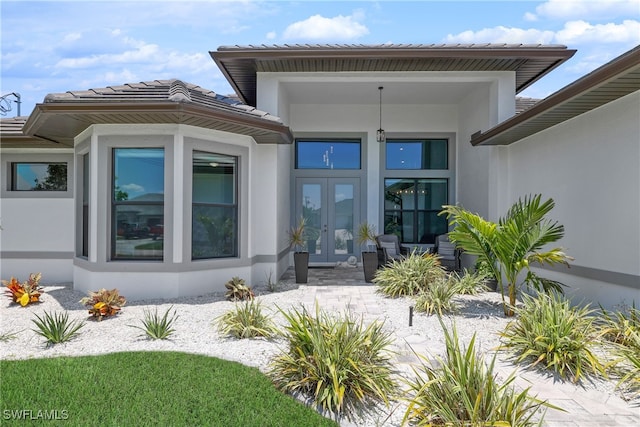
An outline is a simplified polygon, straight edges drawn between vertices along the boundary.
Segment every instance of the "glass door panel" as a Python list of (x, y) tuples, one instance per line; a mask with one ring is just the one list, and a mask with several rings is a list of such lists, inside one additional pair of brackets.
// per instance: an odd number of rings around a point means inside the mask
[(302, 183), (301, 190), (302, 213), (298, 218), (301, 216), (305, 218), (306, 222), (306, 245), (305, 249), (310, 253), (310, 256), (316, 255), (320, 256), (326, 252), (323, 248), (325, 242), (322, 236), (322, 230), (326, 223), (326, 212), (324, 208), (326, 196), (326, 187), (321, 183)]
[(351, 255), (354, 251), (353, 247), (354, 215), (354, 197), (355, 189), (353, 184), (335, 184), (334, 191), (333, 216), (334, 218), (334, 246), (333, 251), (334, 255)]
[(349, 256), (354, 254), (353, 239), (354, 226), (360, 219), (358, 178), (297, 178), (296, 183), (296, 197), (295, 222), (302, 216), (306, 221), (306, 244), (304, 249), (309, 251), (311, 263), (329, 263), (346, 260)]

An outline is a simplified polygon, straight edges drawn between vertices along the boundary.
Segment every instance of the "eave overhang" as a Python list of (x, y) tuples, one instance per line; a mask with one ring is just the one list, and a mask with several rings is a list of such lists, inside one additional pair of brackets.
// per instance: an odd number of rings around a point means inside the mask
[(293, 140), (293, 136), (289, 128), (276, 121), (236, 111), (221, 109), (214, 110), (197, 104), (167, 101), (151, 102), (116, 102), (74, 101), (72, 102), (56, 102), (37, 104), (33, 112), (23, 127), (23, 132), (26, 136), (55, 142), (67, 146), (73, 146), (74, 138), (90, 126), (96, 124), (180, 124), (250, 136), (258, 143), (267, 144), (290, 144)]
[(475, 146), (480, 145), (508, 145), (599, 107), (617, 99), (640, 90), (640, 45), (580, 79), (540, 101), (525, 111), (484, 132), (477, 132), (471, 136), (471, 144)]
[(211, 56), (243, 102), (250, 105), (256, 105), (257, 72), (393, 72), (438, 71), (512, 71), (516, 73), (516, 93), (520, 92), (573, 56), (576, 51), (559, 45), (490, 45), (483, 45), (309, 45), (281, 46), (222, 46), (216, 51), (210, 51)]

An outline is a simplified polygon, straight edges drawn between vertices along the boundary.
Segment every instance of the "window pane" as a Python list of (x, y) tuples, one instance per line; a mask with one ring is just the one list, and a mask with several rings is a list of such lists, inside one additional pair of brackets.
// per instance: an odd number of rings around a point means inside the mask
[(448, 141), (445, 139), (435, 139), (431, 140), (388, 140), (386, 144), (386, 169), (414, 170), (431, 169), (448, 169), (447, 145)]
[(354, 198), (354, 185), (350, 184), (335, 184), (334, 216), (335, 220), (334, 233), (334, 237), (335, 245), (334, 254), (349, 254), (353, 253)]
[(116, 228), (115, 251), (114, 258), (123, 259), (162, 259), (163, 253), (163, 206), (155, 204), (151, 205), (147, 204), (142, 205), (130, 203), (115, 206), (115, 220)]
[(164, 198), (164, 149), (141, 149), (119, 148), (114, 150), (114, 186), (113, 193), (115, 201), (149, 201), (162, 202)]
[(11, 191), (67, 191), (67, 163), (12, 163), (12, 178)]
[(447, 229), (446, 218), (437, 215), (442, 210), (442, 206), (448, 204), (448, 179), (414, 179), (406, 178), (404, 179), (385, 179), (385, 234), (397, 234), (401, 239), (401, 243), (433, 243), (436, 235), (446, 233)]
[(89, 154), (82, 155), (82, 186), (83, 184), (82, 193), (82, 244), (81, 255), (88, 258), (88, 248), (89, 230), (88, 226), (89, 222), (89, 201), (90, 171)]
[(164, 150), (160, 148), (115, 148), (113, 152), (113, 166), (112, 203), (113, 207), (112, 236), (112, 259), (147, 259), (163, 260), (164, 214)]
[(237, 211), (235, 207), (210, 206), (202, 205), (194, 205), (193, 210), (192, 239), (192, 258), (196, 259), (226, 257), (232, 257), (237, 256), (236, 233)]
[(416, 188), (417, 201), (418, 209), (435, 210), (441, 210), (443, 205), (447, 204), (448, 196), (447, 192), (448, 183), (446, 179), (425, 179), (417, 181)]
[(193, 157), (193, 203), (200, 203), (227, 204), (235, 204), (236, 200), (236, 168), (237, 161), (235, 157), (214, 154), (201, 152), (194, 152)]
[(299, 141), (296, 141), (296, 169), (360, 169), (361, 149), (360, 141)]
[(428, 212), (422, 211), (418, 213), (418, 243), (427, 243), (431, 244), (435, 243), (435, 237), (438, 235), (447, 233), (448, 229), (446, 217), (438, 215), (438, 212)]

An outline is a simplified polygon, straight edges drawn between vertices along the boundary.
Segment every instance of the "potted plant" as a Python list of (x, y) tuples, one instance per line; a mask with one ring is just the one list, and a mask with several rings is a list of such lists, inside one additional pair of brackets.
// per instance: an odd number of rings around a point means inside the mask
[(306, 219), (302, 216), (298, 224), (292, 227), (289, 232), (289, 244), (290, 248), (294, 248), (294, 263), (296, 283), (307, 283), (308, 277), (308, 271), (309, 251), (303, 251), (306, 235), (305, 236)]
[[(372, 282), (378, 267), (378, 255), (377, 250), (371, 250), (371, 246), (377, 249), (376, 242), (376, 234), (375, 227), (371, 224), (365, 222), (359, 225), (357, 232), (356, 239), (361, 246), (364, 245), (364, 249), (362, 252), (362, 259), (365, 281), (369, 283)], [(370, 247), (369, 242), (373, 243)]]
[(477, 276), (482, 278), (484, 285), (491, 291), (497, 291), (498, 283), (494, 271), (496, 271), (495, 267), (492, 268), (489, 264), (485, 259), (479, 257), (475, 264), (475, 272)]

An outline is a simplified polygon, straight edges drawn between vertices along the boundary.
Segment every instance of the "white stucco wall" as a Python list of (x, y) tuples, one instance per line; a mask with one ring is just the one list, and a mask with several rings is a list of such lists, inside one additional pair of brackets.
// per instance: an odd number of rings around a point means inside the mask
[[(570, 286), (569, 293), (575, 294), (577, 299), (583, 298), (609, 306), (621, 303), (640, 302), (640, 120), (640, 91), (509, 146), (507, 160), (508, 174), (507, 199), (502, 206), (503, 212), (520, 197), (530, 194), (541, 193), (544, 199), (552, 197), (557, 205), (549, 216), (565, 226), (565, 237), (559, 242), (574, 259), (574, 269), (560, 270), (562, 274), (554, 274), (559, 280)], [(629, 286), (620, 286), (621, 282)]]
[[(0, 152), (2, 182), (1, 187), (0, 214), (2, 229), (0, 233), (0, 278), (7, 280), (12, 276), (23, 282), (31, 272), (42, 272), (42, 282), (70, 282), (72, 277), (72, 256), (74, 249), (74, 222), (73, 183), (72, 179), (74, 168), (71, 150), (27, 150), (23, 153), (13, 148)], [(22, 191), (10, 191), (11, 162), (67, 162), (68, 179), (66, 192)]]

